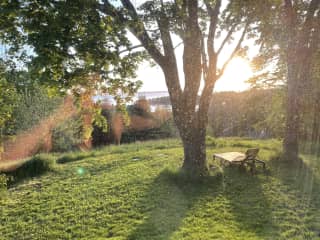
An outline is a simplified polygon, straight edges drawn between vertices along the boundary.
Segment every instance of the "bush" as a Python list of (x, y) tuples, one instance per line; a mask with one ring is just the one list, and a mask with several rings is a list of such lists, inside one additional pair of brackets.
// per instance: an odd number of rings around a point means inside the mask
[(7, 185), (8, 179), (6, 175), (4, 174), (0, 174), (0, 194), (1, 196), (3, 192), (7, 189)]
[(52, 138), (52, 151), (57, 152), (65, 152), (77, 150), (82, 141), (81, 132), (81, 121), (77, 118), (76, 117), (67, 120), (53, 129)]
[(19, 92), (18, 96), (18, 100), (12, 114), (12, 118), (10, 122), (7, 123), (4, 129), (4, 135), (15, 135), (19, 133), (30, 129), (38, 124), (52, 114), (62, 102), (62, 97), (50, 97), (46, 89), (38, 86), (29, 87), (30, 89)]
[(36, 155), (29, 160), (24, 163), (18, 168), (7, 175), (9, 178), (9, 184), (16, 183), (22, 180), (33, 177), (39, 176), (45, 173), (45, 172), (52, 171), (55, 163), (55, 159), (52, 156), (48, 155)]
[(170, 138), (179, 136), (178, 130), (177, 129), (172, 119), (170, 119), (161, 124), (161, 126), (148, 129), (140, 130), (128, 130), (123, 133), (122, 136), (121, 142), (124, 143), (128, 143), (138, 141), (154, 140), (161, 139)]

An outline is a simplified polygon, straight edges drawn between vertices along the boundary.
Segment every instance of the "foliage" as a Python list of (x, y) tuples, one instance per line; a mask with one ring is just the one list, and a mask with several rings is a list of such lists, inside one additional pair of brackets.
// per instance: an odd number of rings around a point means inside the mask
[(178, 131), (174, 123), (172, 118), (170, 118), (160, 124), (160, 126), (155, 126), (155, 127), (138, 130), (139, 129), (128, 129), (123, 133), (122, 138), (122, 143), (128, 143), (138, 141), (154, 140), (161, 139), (176, 137), (180, 136), (179, 135)]
[(19, 97), (16, 106), (13, 111), (12, 116), (12, 121), (6, 125), (6, 129), (5, 133), (8, 135), (15, 135), (23, 131), (25, 131), (35, 126), (42, 120), (46, 118), (56, 110), (58, 106), (62, 103), (62, 97), (52, 97), (48, 95), (48, 91), (44, 88), (37, 85), (32, 87), (32, 89), (25, 88), (23, 91), (19, 91), (18, 96)]
[(78, 118), (80, 117), (74, 117), (69, 119), (68, 119), (53, 129), (52, 134), (52, 151), (57, 152), (65, 152), (74, 150), (78, 149), (79, 145), (81, 144), (83, 140), (82, 135), (82, 123), (81, 119)]
[(5, 190), (6, 192), (7, 187), (7, 183), (8, 179), (6, 175), (4, 174), (0, 174), (0, 193), (1, 197), (4, 193)]
[(303, 98), (300, 102), (301, 106), (301, 136), (301, 140), (310, 142), (313, 146), (312, 145), (313, 150), (316, 150), (316, 145), (319, 145), (320, 141), (320, 98), (320, 48), (317, 54), (315, 54), (315, 59), (311, 67), (312, 71), (311, 72), (310, 79), (307, 80), (306, 86), (307, 86), (304, 92)]
[(181, 142), (175, 139), (113, 146), (85, 153), (79, 152), (60, 156), (79, 157), (78, 161), (60, 165), (57, 170), (18, 185), (8, 193), (8, 198), (1, 200), (0, 231), (4, 239), (20, 239), (24, 238), (41, 239), (96, 239), (100, 238), (131, 239), (244, 239), (252, 240), (265, 239), (318, 239), (319, 230), (320, 190), (319, 173), (312, 172), (307, 166), (312, 162), (313, 169), (319, 168), (319, 161), (306, 157), (306, 166), (299, 168), (279, 165), (275, 159), (281, 146), (280, 141), (270, 140), (248, 140), (239, 138), (211, 139), (207, 143), (215, 142), (215, 149), (208, 144), (208, 157), (217, 152), (232, 151), (244, 151), (249, 147), (259, 146), (261, 150), (260, 158), (266, 160), (270, 173), (264, 174), (260, 172), (253, 176), (236, 168), (219, 168), (211, 171), (211, 175), (199, 181), (191, 181), (180, 174), (179, 168), (183, 151)]
[(239, 93), (231, 92), (214, 93), (209, 112), (209, 125), (215, 136), (244, 136), (256, 138), (266, 138), (275, 137), (279, 138), (283, 137), (285, 118), (283, 102), (284, 94), (282, 89), (276, 89), (262, 90), (253, 89)]
[[(131, 51), (131, 44), (127, 37), (124, 25), (119, 23), (115, 24), (115, 20), (103, 13), (103, 5), (98, 1), (91, 1), (77, 0), (75, 1), (42, 1), (38, 2), (32, 1), (5, 1), (1, 3), (0, 18), (0, 39), (8, 46), (7, 57), (14, 63), (14, 59), (18, 58), (23, 66), (28, 67), (29, 72), (43, 84), (64, 93), (69, 89), (80, 86), (86, 88), (95, 89), (115, 95), (121, 93), (129, 98), (137, 89), (139, 82), (136, 84), (127, 79), (135, 76), (134, 72), (143, 54), (137, 51)], [(122, 100), (117, 97), (120, 103)]]
[(131, 115), (135, 115), (147, 118), (149, 118), (151, 117), (150, 110), (151, 112), (150, 105), (150, 104), (148, 100), (144, 99), (138, 99), (133, 105), (129, 105), (127, 108), (128, 114)]
[[(153, 139), (158, 139), (178, 136), (178, 131), (174, 123), (171, 112), (165, 109), (157, 108), (155, 112), (151, 112), (149, 100), (143, 99), (139, 99), (132, 105), (127, 105), (128, 120), (129, 123), (126, 127), (118, 116), (119, 112), (113, 107), (107, 104), (102, 111), (102, 114), (108, 123), (107, 131), (103, 132), (102, 128), (96, 125), (93, 132), (93, 145), (97, 146), (115, 143), (117, 136), (117, 130), (121, 129), (121, 143), (125, 143), (137, 141), (143, 141)], [(121, 123), (121, 127), (117, 126)]]
[[(27, 69), (25, 75), (32, 79), (36, 79), (36, 83), (49, 90), (52, 95), (64, 95), (70, 92), (81, 103), (84, 95), (92, 97), (92, 93), (96, 94), (106, 93), (114, 95), (120, 109), (124, 107), (125, 102), (129, 100), (141, 85), (140, 81), (131, 81), (135, 76), (135, 71), (144, 54), (142, 51), (132, 50), (132, 45), (127, 36), (127, 32), (124, 25), (119, 23), (115, 24), (115, 20), (103, 13), (104, 9), (102, 3), (98, 1), (75, 0), (77, 1), (42, 1), (38, 2), (32, 1), (6, 1), (0, 3), (0, 42), (6, 46), (5, 58), (9, 69), (13, 70), (20, 69)], [(36, 94), (22, 92), (23, 98), (16, 112), (15, 121), (12, 132), (8, 130), (7, 134), (15, 134), (19, 126), (23, 130), (35, 124), (49, 111), (50, 105), (46, 106), (46, 101), (40, 106), (46, 109), (37, 109), (39, 101), (47, 100), (39, 90)], [(81, 112), (81, 116), (83, 121), (81, 133), (82, 144), (86, 148), (90, 147), (91, 136), (93, 129), (91, 125), (94, 121), (105, 129), (106, 122), (99, 114), (99, 109), (94, 108), (82, 109), (83, 103), (79, 107), (87, 113)], [(22, 85), (18, 86), (24, 88), (28, 81), (23, 81)], [(71, 145), (64, 148), (70, 149)], [(71, 136), (69, 131), (69, 141)], [(32, 106), (28, 105), (31, 101)], [(71, 141), (70, 145), (75, 144)]]
[(114, 143), (114, 140), (112, 130), (112, 117), (114, 113), (114, 111), (111, 107), (109, 108), (102, 109), (101, 114), (101, 115), (105, 120), (107, 123), (107, 127), (105, 130), (103, 127), (96, 123), (94, 124), (94, 128), (92, 134), (92, 142), (93, 146), (97, 146), (104, 145), (108, 143)]
[[(261, 12), (253, 11), (254, 15), (259, 16), (260, 20), (257, 23), (257, 31), (261, 33), (257, 42), (260, 46), (260, 53), (256, 60), (256, 65), (265, 71), (261, 75), (265, 82), (270, 80), (274, 84), (274, 80), (281, 80), (285, 78), (287, 86), (286, 103), (286, 122), (284, 138), (284, 145), (285, 155), (290, 159), (298, 159), (299, 141), (301, 130), (303, 124), (301, 112), (303, 108), (302, 103), (306, 100), (305, 93), (310, 91), (309, 84), (311, 78), (313, 62), (317, 59), (316, 56), (319, 50), (320, 38), (320, 2), (317, 0), (303, 1), (287, 0), (285, 1), (264, 1), (265, 3), (260, 10), (271, 9), (274, 11), (265, 11), (258, 15)], [(268, 72), (270, 72), (270, 66), (276, 66), (276, 75), (270, 78)], [(258, 9), (260, 8), (259, 4), (252, 4)], [(305, 123), (309, 119), (304, 119)]]
[(12, 113), (16, 105), (19, 98), (18, 97), (17, 92), (14, 86), (11, 82), (9, 82), (7, 77), (6, 72), (5, 66), (4, 66), (2, 61), (0, 61), (0, 113), (0, 139), (2, 136), (3, 130), (5, 125), (12, 117)]
[[(317, 36), (317, 31), (319, 31), (317, 14), (311, 14), (316, 11), (320, 7), (318, 2), (314, 0), (305, 2), (293, 0), (285, 1), (269, 0), (262, 3), (253, 1), (247, 6), (251, 8), (250, 17), (257, 23), (256, 30), (257, 35), (254, 35), (255, 43), (260, 47), (258, 55), (253, 58), (252, 65), (255, 69), (256, 75), (249, 80), (256, 86), (263, 87), (272, 87), (276, 85), (287, 83), (287, 69), (289, 60), (288, 57), (288, 51), (302, 51), (303, 52), (297, 62), (305, 63), (304, 55), (314, 51), (317, 46), (316, 40)], [(302, 41), (306, 41), (310, 43), (301, 47)], [(304, 65), (306, 70), (309, 66)], [(297, 61), (292, 58), (291, 61)], [(311, 30), (310, 34), (306, 33)], [(293, 17), (297, 19), (289, 19)], [(311, 53), (310, 57), (313, 58)], [(296, 49), (291, 49), (296, 47)], [(302, 50), (305, 46), (306, 48)]]

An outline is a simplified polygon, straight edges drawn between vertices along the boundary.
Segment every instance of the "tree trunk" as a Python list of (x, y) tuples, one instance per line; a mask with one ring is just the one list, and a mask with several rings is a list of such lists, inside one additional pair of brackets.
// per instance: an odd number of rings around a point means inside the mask
[(320, 102), (320, 95), (319, 93), (317, 97), (316, 95), (316, 99), (314, 109), (313, 124), (311, 136), (311, 151), (312, 153), (316, 153), (319, 144), (320, 132), (320, 106), (319, 108)]
[(184, 151), (184, 156), (183, 169), (193, 175), (202, 175), (206, 173), (207, 172), (206, 153), (206, 149), (205, 138), (206, 132), (205, 128), (203, 129), (190, 129), (189, 133), (182, 136), (182, 139)]
[(299, 27), (299, 21), (297, 12), (292, 1), (288, 0), (284, 2), (284, 11), (286, 18), (285, 18), (284, 26), (287, 33), (287, 57), (286, 61), (287, 67), (287, 84), (288, 88), (287, 95), (287, 114), (285, 134), (285, 138), (283, 143), (285, 158), (291, 161), (298, 159), (299, 143), (300, 117), (300, 106), (301, 98), (303, 101), (303, 92), (302, 90), (310, 77), (310, 68), (313, 54), (317, 48), (318, 38), (319, 34), (316, 32), (320, 29), (313, 24), (314, 17), (319, 5), (319, 0), (314, 0), (310, 1), (304, 22)]
[(286, 123), (285, 136), (283, 144), (285, 158), (288, 160), (297, 160), (299, 151), (299, 143), (300, 123), (301, 105), (303, 102), (305, 92), (303, 91), (310, 75), (310, 57), (307, 50), (304, 45), (302, 40), (294, 46), (290, 43), (289, 48), (287, 63), (287, 106)]
[(295, 72), (292, 68), (294, 66), (288, 66), (288, 77), (287, 100), (287, 108), (286, 121), (285, 136), (283, 144), (284, 151), (284, 155), (287, 160), (296, 160), (298, 156), (298, 152), (299, 150), (298, 146), (299, 134), (299, 123), (300, 119), (299, 118), (298, 89), (297, 84), (298, 86), (298, 80), (296, 76), (294, 76)]

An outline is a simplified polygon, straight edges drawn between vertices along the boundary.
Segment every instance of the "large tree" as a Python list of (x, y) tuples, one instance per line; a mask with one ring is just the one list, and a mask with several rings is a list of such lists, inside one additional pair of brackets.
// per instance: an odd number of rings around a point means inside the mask
[[(137, 9), (130, 0), (121, 0), (121, 4), (113, 4), (112, 1), (105, 0), (103, 11), (121, 23), (126, 23), (129, 30), (140, 42), (152, 58), (160, 67), (164, 75), (170, 97), (174, 119), (177, 126), (183, 143), (184, 153), (183, 169), (193, 173), (202, 173), (206, 171), (206, 154), (205, 139), (208, 120), (208, 110), (213, 90), (216, 82), (222, 75), (229, 61), (240, 52), (242, 43), (249, 28), (249, 21), (245, 13), (245, 8), (241, 9), (242, 1), (231, 1), (226, 4), (222, 12), (222, 0), (212, 1), (208, 0), (202, 1), (193, 0), (161, 1), (147, 1)], [(175, 49), (177, 43), (183, 44), (183, 54), (182, 58), (183, 74), (179, 75), (177, 55)], [(230, 48), (229, 42), (234, 40), (234, 34), (238, 35), (233, 45), (229, 56), (224, 63), (221, 63), (221, 54), (226, 47)], [(222, 32), (223, 37), (221, 41), (217, 41)], [(184, 88), (180, 85), (184, 81)], [(179, 38), (178, 42), (173, 40)], [(203, 80), (203, 86), (200, 85)]]
[[(299, 120), (300, 111), (299, 107), (301, 103), (299, 101), (301, 98), (302, 91), (308, 81), (310, 81), (310, 71), (314, 52), (318, 48), (320, 32), (320, 0), (312, 0), (307, 2), (299, 3), (299, 1), (285, 0), (284, 3), (284, 12), (285, 14), (284, 25), (287, 31), (286, 38), (287, 42), (286, 51), (287, 79), (287, 115), (284, 145), (284, 154), (290, 159), (296, 159), (298, 155), (299, 132), (300, 124), (300, 118)], [(301, 13), (297, 10), (299, 4), (306, 4), (305, 11)]]
[[(303, 104), (311, 93), (310, 88), (311, 84), (311, 67), (315, 59), (316, 52), (319, 51), (320, 25), (320, 0), (310, 0), (306, 1), (294, 0), (270, 0), (264, 2), (271, 11), (267, 11), (260, 15), (260, 23), (257, 25), (259, 34), (259, 38), (257, 42), (261, 46), (259, 55), (255, 60), (260, 70), (263, 69), (255, 80), (260, 79), (264, 86), (268, 85), (277, 86), (281, 82), (286, 85), (286, 122), (283, 146), (285, 159), (290, 160), (294, 160), (298, 158), (299, 142), (299, 135), (301, 131), (301, 116)], [(275, 66), (273, 69), (269, 66)]]

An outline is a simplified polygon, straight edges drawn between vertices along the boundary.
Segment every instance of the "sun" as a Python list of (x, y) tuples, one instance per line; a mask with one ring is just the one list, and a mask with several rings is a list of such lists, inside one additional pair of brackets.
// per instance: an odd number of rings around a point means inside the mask
[(250, 84), (246, 83), (246, 80), (252, 76), (253, 74), (252, 70), (248, 61), (242, 58), (238, 57), (237, 57), (230, 61), (230, 62), (225, 70), (224, 74), (217, 82), (215, 86), (215, 92), (228, 91), (242, 91), (247, 90), (250, 86)]

